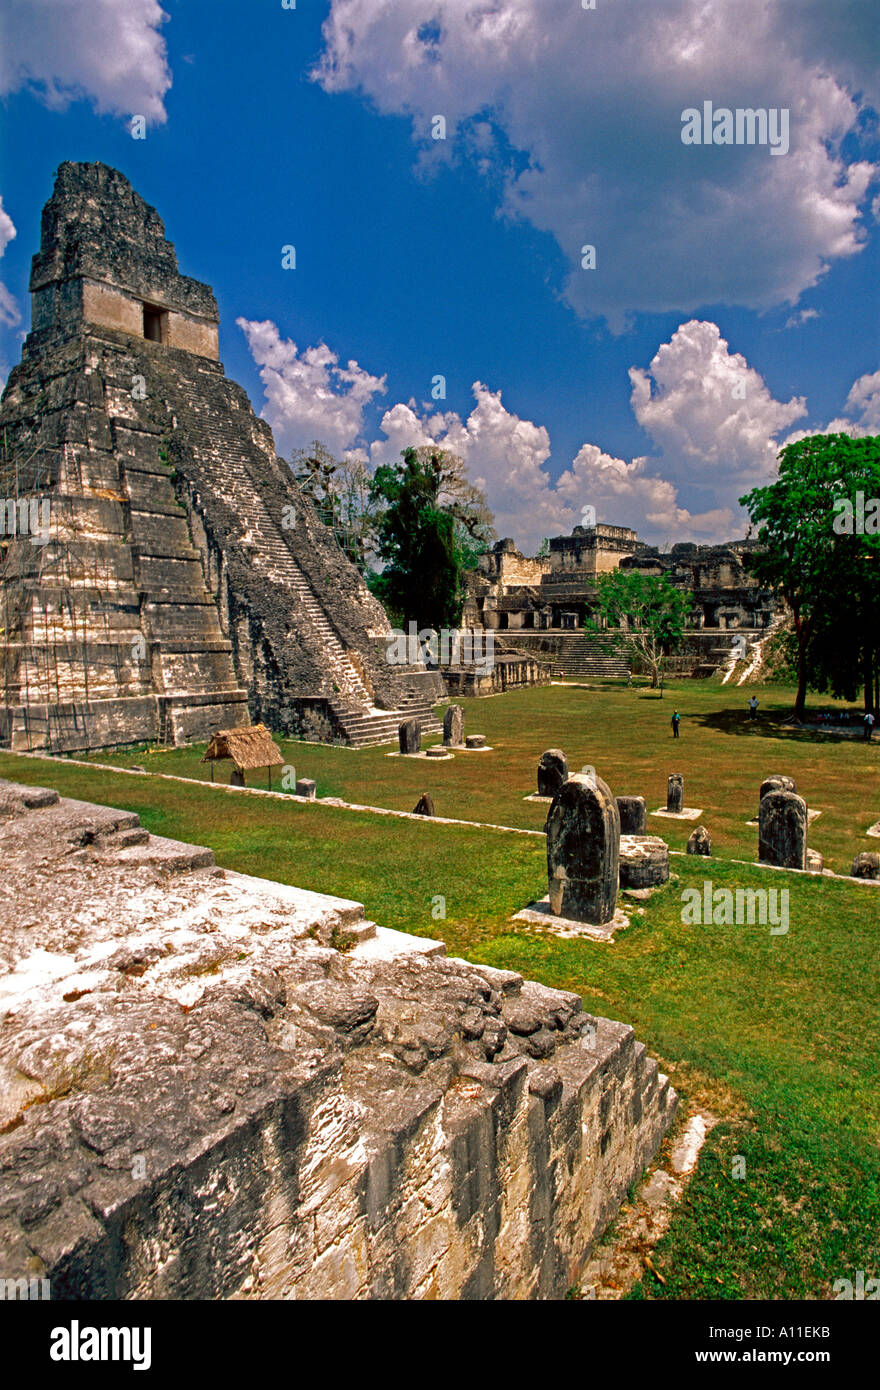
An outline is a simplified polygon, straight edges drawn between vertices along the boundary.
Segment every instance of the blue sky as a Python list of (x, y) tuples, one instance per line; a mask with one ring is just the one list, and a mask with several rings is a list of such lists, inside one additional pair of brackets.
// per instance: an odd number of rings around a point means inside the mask
[[(584, 505), (662, 545), (679, 539), (720, 540), (745, 532), (736, 497), (771, 476), (777, 447), (792, 434), (830, 426), (880, 434), (878, 60), (869, 0), (708, 0), (598, 0), (592, 12), (570, 0), (302, 0), (290, 11), (274, 0), (56, 0), (7, 0), (0, 24), (2, 113), (0, 364), (14, 364), (28, 320), (27, 276), (54, 170), (63, 159), (102, 160), (121, 169), (163, 218), (183, 271), (212, 284), (221, 308), (221, 359), (273, 425), (280, 453), (315, 437), (376, 463), (431, 438), (458, 451), (487, 490), (499, 527), (526, 548), (579, 522)], [(765, 146), (689, 148), (681, 142), (681, 112), (711, 99), (718, 106), (791, 110), (791, 150), (779, 158)], [(581, 245), (596, 245), (596, 270), (581, 269)], [(147, 117), (146, 139), (131, 138), (130, 116)], [(296, 270), (282, 270), (281, 247), (296, 246)], [(446, 377), (446, 400), (431, 400), (432, 378)], [(446, 140), (430, 138), (435, 114), (446, 118)]]

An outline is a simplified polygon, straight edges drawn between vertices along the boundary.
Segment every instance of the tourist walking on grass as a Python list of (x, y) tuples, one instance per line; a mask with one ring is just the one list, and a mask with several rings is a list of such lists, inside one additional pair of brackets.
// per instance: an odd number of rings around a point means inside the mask
[(875, 716), (870, 710), (865, 714), (863, 723), (865, 740), (871, 741), (873, 728), (875, 721)]
[(757, 717), (757, 711), (759, 702), (753, 693), (748, 702), (750, 713), (750, 717), (752, 721), (755, 721)]
[(679, 726), (681, 717), (677, 710), (674, 710), (671, 720), (671, 725), (674, 739), (678, 739), (679, 735)]

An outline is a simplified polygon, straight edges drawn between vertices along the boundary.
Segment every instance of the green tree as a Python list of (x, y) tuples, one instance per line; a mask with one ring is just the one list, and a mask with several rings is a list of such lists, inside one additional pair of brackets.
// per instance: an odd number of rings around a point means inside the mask
[(379, 466), (372, 479), (369, 496), (374, 518), (373, 549), (385, 566), (380, 573), (369, 576), (370, 586), (400, 624), (415, 621), (420, 627), (453, 628), (459, 623), (466, 592), (464, 576), (468, 568), (472, 568), (494, 534), (483, 494), (467, 481), (463, 463), (456, 456), (431, 448), (404, 449), (401, 464)]
[(877, 512), (880, 507), (880, 439), (836, 434), (810, 436), (785, 447), (780, 453), (776, 482), (753, 490), (740, 500), (748, 509), (762, 549), (749, 562), (757, 577), (780, 592), (791, 610), (797, 646), (797, 690), (794, 712), (797, 719), (804, 717), (807, 689), (811, 682), (851, 697), (859, 683), (863, 685), (866, 710), (875, 703), (879, 648), (877, 614), (880, 597), (880, 537)]
[[(651, 676), (652, 689), (657, 687), (667, 658), (680, 644), (692, 603), (689, 595), (674, 587), (665, 576), (647, 575), (635, 570), (616, 570), (601, 576), (598, 582), (595, 614), (611, 626), (623, 629), (622, 642), (647, 668)], [(586, 620), (585, 629), (596, 633), (601, 630), (593, 617)]]
[(332, 530), (351, 560), (362, 570), (367, 565), (373, 528), (369, 505), (370, 474), (365, 463), (354, 455), (337, 459), (320, 441), (315, 440), (308, 447), (297, 450), (292, 454), (289, 464), (297, 485), (312, 503), (321, 521)]

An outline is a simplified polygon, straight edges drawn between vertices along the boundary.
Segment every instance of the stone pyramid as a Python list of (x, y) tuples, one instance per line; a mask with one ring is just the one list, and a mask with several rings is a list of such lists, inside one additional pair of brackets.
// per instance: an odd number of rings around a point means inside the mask
[(103, 164), (64, 163), (42, 216), (41, 247), (31, 267), (32, 327), (0, 402), (0, 465), (5, 528), (0, 563), (1, 742), (12, 749), (75, 750), (152, 740), (176, 744), (209, 737), (214, 730), (259, 720), (276, 732), (323, 741), (375, 743), (392, 739), (398, 720), (417, 711), (430, 732), (439, 727), (428, 707), (446, 692), (437, 672), (387, 666), (388, 616), (276, 455), (270, 428), (255, 416), (245, 391), (227, 378), (218, 359), (218, 310), (211, 287), (181, 274), (160, 218), (119, 172)]

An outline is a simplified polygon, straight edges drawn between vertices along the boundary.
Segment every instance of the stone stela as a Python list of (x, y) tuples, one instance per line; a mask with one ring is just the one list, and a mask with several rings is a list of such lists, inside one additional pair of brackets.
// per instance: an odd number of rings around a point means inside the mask
[(794, 791), (771, 789), (762, 796), (759, 808), (759, 836), (758, 861), (779, 867), (807, 870), (809, 816), (805, 800)]
[(574, 774), (557, 791), (546, 822), (549, 902), (554, 915), (600, 925), (610, 922), (615, 916), (619, 881), (620, 820), (616, 802), (605, 781), (582, 774)]

